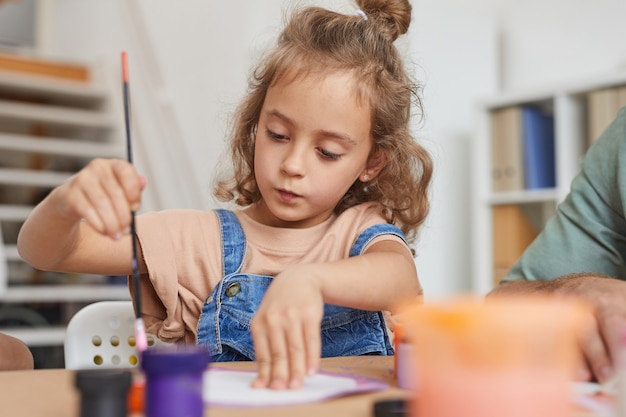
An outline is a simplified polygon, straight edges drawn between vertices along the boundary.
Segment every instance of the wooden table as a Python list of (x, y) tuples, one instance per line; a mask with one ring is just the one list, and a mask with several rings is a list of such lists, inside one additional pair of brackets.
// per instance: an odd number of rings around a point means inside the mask
[[(322, 370), (331, 372), (356, 374), (380, 380), (390, 385), (389, 389), (376, 392), (346, 396), (317, 403), (293, 406), (258, 408), (235, 408), (215, 407), (207, 408), (204, 415), (212, 417), (329, 417), (373, 417), (373, 405), (375, 401), (387, 399), (409, 398), (410, 392), (396, 387), (393, 375), (393, 357), (358, 356), (360, 357), (343, 357), (322, 359), (321, 366)], [(74, 385), (75, 372), (63, 369), (48, 369), (25, 371), (0, 371), (0, 416), (13, 417), (79, 417), (79, 394)], [(244, 370), (255, 370), (255, 364), (251, 362), (234, 362), (232, 363), (219, 363), (220, 367)], [(593, 412), (583, 410), (578, 407), (573, 407), (572, 417), (596, 417)], [(133, 414), (129, 417), (142, 417), (144, 414)]]
[[(205, 409), (205, 416), (216, 417), (264, 417), (268, 416), (277, 417), (319, 417), (369, 417), (373, 416), (373, 403), (378, 400), (387, 399), (408, 398), (410, 392), (396, 388), (393, 376), (393, 357), (358, 356), (358, 357), (322, 358), (321, 367), (324, 371), (356, 374), (377, 379), (391, 385), (390, 389), (377, 392), (347, 396), (317, 403), (296, 406), (257, 408), (233, 408), (213, 407)], [(0, 372), (0, 415), (10, 417), (79, 417), (79, 394), (74, 387), (74, 371), (62, 369)], [(220, 367), (248, 370), (255, 369), (255, 364), (250, 362), (235, 362), (233, 363), (220, 363)], [(133, 414), (132, 417), (140, 417), (142, 414)]]

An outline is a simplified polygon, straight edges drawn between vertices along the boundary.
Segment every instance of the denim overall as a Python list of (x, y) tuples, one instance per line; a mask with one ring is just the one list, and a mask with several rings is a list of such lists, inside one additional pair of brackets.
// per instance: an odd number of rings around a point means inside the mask
[[(219, 220), (222, 245), (223, 269), (223, 278), (207, 298), (203, 307), (197, 330), (197, 343), (209, 347), (214, 362), (255, 360), (254, 349), (250, 329), (250, 323), (258, 308), (266, 291), (273, 280), (271, 276), (242, 273), (241, 269), (247, 246), (245, 236), (237, 218), (232, 211), (217, 209), (216, 213)], [(360, 310), (333, 305), (325, 304), (321, 327), (322, 357), (365, 355), (393, 355), (393, 349), (390, 342), (382, 312)], [(398, 228), (389, 224), (379, 224), (370, 227), (359, 235), (351, 249), (350, 256), (358, 256), (372, 239), (383, 234), (392, 234), (402, 238), (406, 242), (404, 235)]]

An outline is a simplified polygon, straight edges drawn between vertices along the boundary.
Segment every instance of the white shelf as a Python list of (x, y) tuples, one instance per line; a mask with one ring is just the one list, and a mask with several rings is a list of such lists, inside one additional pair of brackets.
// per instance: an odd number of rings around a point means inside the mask
[(62, 155), (86, 158), (94, 158), (98, 157), (109, 158), (118, 157), (123, 154), (122, 144), (116, 144), (92, 142), (83, 141), (72, 139), (68, 139), (48, 137), (43, 138), (35, 136), (12, 134), (0, 132), (0, 149), (4, 149), (25, 152), (35, 152), (53, 155)]
[(19, 255), (16, 245), (4, 245), (4, 254), (6, 258), (7, 262), (8, 261), (20, 260), (21, 258)]
[(98, 84), (88, 82), (74, 81), (67, 79), (57, 79), (49, 77), (41, 77), (17, 73), (18, 72), (0, 70), (0, 89), (6, 91), (21, 92), (31, 94), (36, 93), (54, 97), (78, 100), (84, 103), (98, 104), (107, 100), (108, 92)]
[(14, 286), (6, 288), (0, 295), (0, 299), (4, 302), (20, 303), (39, 302), (91, 302), (103, 300), (130, 300), (129, 290), (126, 285), (61, 285), (32, 285)]
[(553, 188), (548, 189), (540, 189), (505, 192), (491, 194), (487, 201), (489, 205), (514, 204), (534, 203), (558, 201), (559, 195), (558, 191)]
[[(493, 288), (493, 236), (491, 212), (494, 206), (506, 204), (528, 205), (536, 204), (540, 206), (544, 224), (553, 212), (553, 208), (565, 198), (569, 191), (571, 181), (579, 171), (581, 158), (587, 148), (586, 136), (587, 94), (594, 90), (622, 85), (626, 85), (626, 71), (620, 71), (582, 80), (576, 80), (558, 85), (552, 85), (520, 92), (509, 92), (490, 97), (479, 102), (477, 106), (477, 130), (473, 157), (474, 169), (473, 211), (472, 274), (473, 293), (485, 294)], [(550, 189), (536, 190), (526, 190), (502, 193), (492, 193), (491, 160), (491, 129), (490, 114), (494, 109), (532, 103), (547, 106), (552, 109), (555, 120), (555, 154), (556, 186)], [(546, 211), (547, 203), (552, 204), (552, 209)]]
[(0, 205), (0, 221), (24, 221), (28, 216), (34, 207), (33, 206), (13, 205), (7, 205)]
[(65, 340), (66, 330), (64, 326), (52, 326), (48, 327), (34, 327), (12, 328), (0, 328), (0, 331), (21, 340), (30, 347), (45, 346), (62, 346)]
[[(25, 304), (23, 316), (28, 314), (30, 306), (42, 303), (59, 303), (64, 306), (73, 303), (87, 303), (105, 300), (131, 300), (127, 285), (108, 285), (98, 276), (85, 276), (83, 280), (62, 274), (43, 275), (41, 282), (54, 283), (48, 285), (30, 284), (30, 267), (20, 258), (15, 243), (18, 227), (29, 215), (37, 203), (38, 195), (66, 181), (91, 159), (122, 157), (126, 154), (121, 127), (123, 116), (111, 113), (120, 106), (111, 106), (109, 100), (119, 94), (108, 89), (120, 86), (102, 79), (83, 82), (0, 70), (0, 172), (0, 190), (6, 190), (0, 203), (0, 264), (0, 291), (0, 304)], [(54, 326), (6, 328), (0, 330), (19, 338), (31, 346), (62, 345), (65, 335), (64, 322)]]
[(64, 125), (76, 127), (84, 127), (96, 129), (106, 129), (110, 128), (112, 123), (109, 117), (101, 112), (43, 105), (29, 104), (0, 100), (0, 117), (20, 120), (44, 122), (52, 124)]
[(0, 184), (6, 184), (26, 186), (55, 187), (61, 184), (70, 178), (75, 173), (66, 173), (47, 171), (36, 171), (24, 169), (0, 168)]

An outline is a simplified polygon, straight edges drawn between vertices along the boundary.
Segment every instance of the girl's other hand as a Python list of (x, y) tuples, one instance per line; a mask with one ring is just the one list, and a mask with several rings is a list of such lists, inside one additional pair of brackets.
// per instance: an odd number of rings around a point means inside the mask
[(321, 338), (320, 329), (324, 305), (320, 285), (306, 265), (301, 265), (286, 271), (276, 276), (265, 295), (261, 304), (251, 324), (251, 330), (258, 367), (258, 375), (251, 385), (256, 388), (287, 389), (297, 389), (303, 386), (305, 376), (314, 374), (318, 370), (321, 353)]
[(141, 193), (146, 185), (146, 179), (138, 174), (132, 164), (120, 159), (95, 159), (54, 191), (56, 204), (62, 216), (69, 218), (83, 219), (95, 230), (114, 239), (119, 239), (123, 234), (128, 232), (131, 220), (131, 211), (136, 211), (140, 207)]

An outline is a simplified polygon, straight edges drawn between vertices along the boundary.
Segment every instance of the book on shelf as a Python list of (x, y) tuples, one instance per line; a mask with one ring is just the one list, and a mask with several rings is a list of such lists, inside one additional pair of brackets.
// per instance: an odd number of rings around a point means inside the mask
[(494, 192), (516, 191), (524, 188), (523, 171), (522, 129), (521, 112), (519, 107), (515, 106), (496, 109), (491, 112), (491, 130), (492, 188)]
[(493, 236), (492, 245), (493, 249), (493, 275), (494, 285), (497, 285), (500, 281), (507, 273), (538, 234), (538, 231), (524, 212), (520, 205), (512, 204), (506, 204), (504, 205), (497, 205), (492, 208)]
[(556, 182), (555, 155), (555, 140), (554, 119), (553, 115), (538, 106), (530, 105), (517, 105), (493, 110), (491, 114), (492, 188), (494, 192), (502, 192), (555, 187)]
[(592, 145), (615, 118), (622, 107), (626, 106), (626, 85), (599, 89), (591, 91), (587, 94), (587, 138), (588, 146)]
[(555, 161), (555, 140), (554, 119), (553, 115), (536, 106), (521, 106), (522, 118), (523, 172), (525, 189), (531, 189), (550, 188), (556, 186)]

